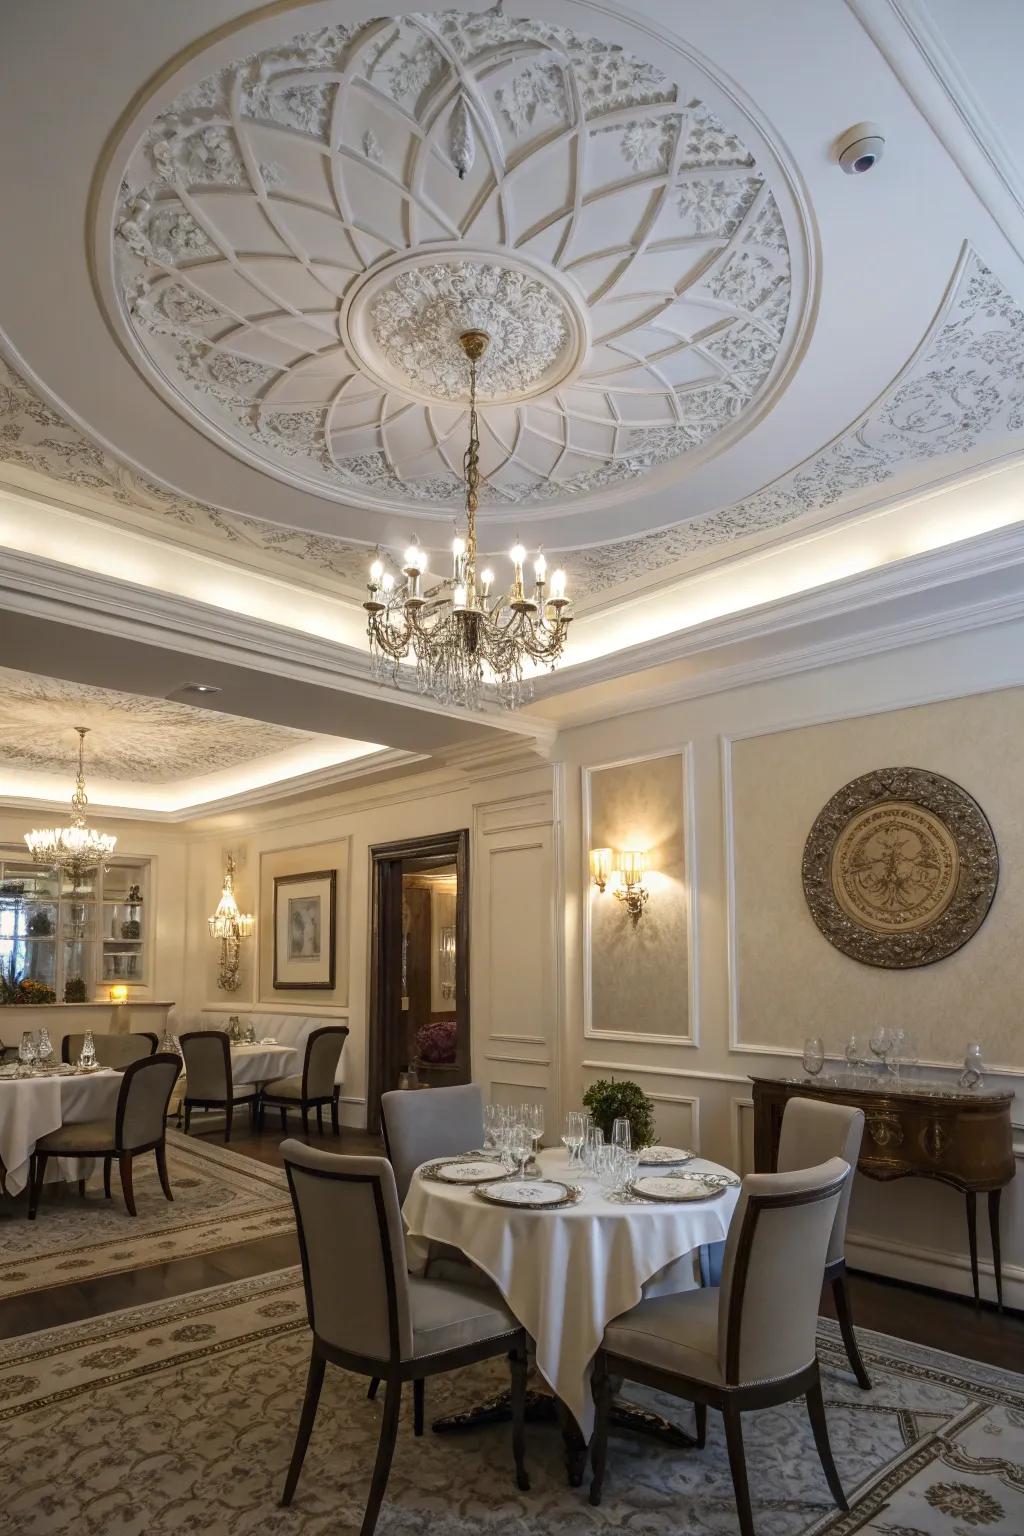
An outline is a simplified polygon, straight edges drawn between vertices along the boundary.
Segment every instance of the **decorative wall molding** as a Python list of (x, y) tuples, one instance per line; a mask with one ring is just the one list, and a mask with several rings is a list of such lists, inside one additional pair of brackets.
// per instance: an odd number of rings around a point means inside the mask
[(754, 1171), (753, 1166), (744, 1169), (742, 1116), (747, 1110), (753, 1115), (753, 1099), (749, 1097), (734, 1097), (730, 1098), (729, 1108), (730, 1120), (730, 1142), (733, 1170), (741, 1174)]
[[(916, 1245), (910, 1245), (848, 1229), (846, 1244), (846, 1256), (850, 1269), (889, 1276), (907, 1283), (954, 1294), (973, 1295), (970, 1262), (968, 1255)], [(1004, 1261), (1001, 1265), (1006, 1308), (1024, 1310), (1024, 1266)], [(991, 1260), (981, 1254), (978, 1263), (979, 1273), (994, 1284), (994, 1270)]]
[[(472, 15), (454, 10), (381, 19), (297, 36), (242, 59), (188, 84), (116, 153), (113, 264), (109, 228), (96, 230), (113, 324), (169, 403), (231, 451), (292, 483), (365, 506), (414, 506), (425, 516), (458, 503), (465, 378), (450, 333), (474, 326), (494, 331), (498, 344), (481, 367), (483, 500), (501, 508), (607, 493), (621, 497), (633, 481), (668, 462), (705, 456), (745, 430), (777, 391), (797, 332), (807, 273), (791, 271), (789, 234), (768, 176), (779, 168), (756, 160), (737, 96), (691, 54), (679, 81), (618, 45), (494, 8)], [(445, 363), (425, 365), (423, 334), (446, 338)]]
[(738, 1084), (749, 1084), (749, 1077), (744, 1075), (702, 1070), (690, 1068), (678, 1068), (659, 1065), (584, 1059), (580, 1064), (583, 1069), (608, 1072), (638, 1073), (664, 1077), (689, 1079)]
[[(582, 790), (581, 905), (583, 924), (583, 1017), (585, 1038), (696, 1048), (700, 1046), (700, 911), (696, 894), (699, 890), (695, 787), (692, 742), (628, 757), (590, 763), (582, 767)], [(628, 1030), (600, 1030), (593, 1027), (591, 878), (589, 867), (589, 852), (591, 845), (591, 776), (601, 770), (627, 766), (678, 755), (681, 761), (681, 801), (684, 848), (684, 879), (686, 898), (688, 1009), (686, 1035)]]
[(899, 468), (959, 457), (991, 443), (993, 456), (1024, 428), (1024, 311), (966, 241), (938, 311), (913, 356), (872, 405), (827, 445), (763, 489), (718, 512), (632, 539), (565, 553), (576, 596), (587, 598), (618, 585), (627, 571), (632, 575), (658, 572), (689, 555), (779, 527), (825, 507), (851, 504), (858, 493), (894, 478)]

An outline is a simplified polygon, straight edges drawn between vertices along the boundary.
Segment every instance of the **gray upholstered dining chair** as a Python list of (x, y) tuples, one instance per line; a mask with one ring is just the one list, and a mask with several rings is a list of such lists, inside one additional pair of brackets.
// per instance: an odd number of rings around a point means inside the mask
[[(166, 1111), (182, 1065), (177, 1054), (159, 1052), (129, 1064), (124, 1071), (114, 1116), (110, 1119), (63, 1125), (36, 1141), (30, 1164), (29, 1189), (29, 1219), (35, 1219), (49, 1157), (104, 1159), (104, 1196), (109, 1199), (112, 1158), (118, 1159), (123, 1196), (130, 1216), (137, 1216), (133, 1187), (133, 1158), (145, 1152), (154, 1150), (161, 1186), (168, 1201), (173, 1199), (166, 1166)], [(84, 1180), (78, 1185), (84, 1195)]]
[(184, 1099), (184, 1131), (189, 1132), (192, 1108), (221, 1109), (225, 1115), (225, 1143), (230, 1141), (235, 1105), (248, 1103), (255, 1124), (258, 1089), (255, 1084), (240, 1085), (237, 1091), (233, 1082), (229, 1040), (227, 1034), (219, 1030), (189, 1032), (179, 1036), (186, 1076)]
[[(863, 1110), (822, 1100), (794, 1097), (787, 1102), (783, 1115), (777, 1157), (777, 1171), (786, 1172), (819, 1164), (834, 1155), (842, 1158), (854, 1169), (859, 1156), (865, 1120)], [(848, 1291), (845, 1252), (846, 1229), (853, 1181), (852, 1174), (844, 1186), (833, 1224), (823, 1278), (831, 1286), (836, 1313), (850, 1365), (861, 1388), (869, 1391), (872, 1385), (860, 1353), (854, 1329)]]
[(360, 1536), (372, 1536), (383, 1499), (396, 1442), (402, 1387), (413, 1382), (415, 1434), (423, 1432), (423, 1384), (426, 1377), (504, 1354), (511, 1358), (513, 1447), (517, 1487), (530, 1487), (523, 1460), (527, 1337), (497, 1291), (413, 1278), (406, 1271), (403, 1230), (394, 1173), (388, 1160), (373, 1156), (338, 1156), (288, 1139), (281, 1148), (295, 1211), (312, 1345), (305, 1398), (281, 1502), (291, 1504), (312, 1432), (327, 1362), (387, 1383), (379, 1443)]
[(340, 1089), (336, 1081), (337, 1069), (349, 1031), (348, 1027), (331, 1025), (315, 1029), (307, 1036), (302, 1072), (264, 1084), (260, 1095), (257, 1113), (258, 1126), (262, 1129), (264, 1109), (267, 1105), (279, 1107), (282, 1131), (287, 1131), (287, 1113), (289, 1109), (301, 1111), (304, 1135), (309, 1133), (308, 1115), (311, 1108), (315, 1108), (319, 1133), (323, 1135), (323, 1107), (330, 1105), (333, 1135), (340, 1136), (339, 1099)]
[[(159, 1042), (155, 1033), (146, 1031), (126, 1033), (92, 1033), (97, 1062), (104, 1067), (123, 1070), (133, 1062), (156, 1053)], [(84, 1032), (64, 1035), (61, 1045), (61, 1060), (66, 1063), (75, 1063), (79, 1059), (85, 1038)]]
[(722, 1411), (742, 1536), (755, 1536), (741, 1429), (741, 1412), (771, 1406), (805, 1396), (815, 1443), (832, 1496), (843, 1511), (848, 1505), (831, 1455), (816, 1352), (816, 1327), (824, 1267), (836, 1211), (850, 1175), (850, 1166), (840, 1157), (798, 1172), (747, 1175), (730, 1227), (720, 1285), (646, 1299), (608, 1325), (593, 1368), (597, 1421), (592, 1447), (593, 1475), (589, 1501), (599, 1504), (604, 1480), (613, 1381), (626, 1378), (695, 1402), (698, 1447), (705, 1445), (707, 1406)]
[(481, 1149), (484, 1140), (483, 1091), (477, 1083), (417, 1091), (391, 1091), (381, 1095), (382, 1123), (386, 1150), (393, 1167), (400, 1200), (404, 1201), (416, 1168), (429, 1159), (455, 1155)]

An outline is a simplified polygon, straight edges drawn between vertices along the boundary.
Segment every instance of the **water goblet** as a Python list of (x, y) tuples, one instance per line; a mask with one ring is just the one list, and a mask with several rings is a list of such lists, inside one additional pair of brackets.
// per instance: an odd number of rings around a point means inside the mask
[(625, 1117), (617, 1117), (613, 1122), (611, 1144), (626, 1151), (631, 1150), (631, 1128), (630, 1121)]
[(612, 1145), (606, 1145), (602, 1142), (595, 1150), (595, 1166), (594, 1170), (601, 1188), (607, 1192), (615, 1191), (619, 1182), (619, 1160), (622, 1150)]
[(536, 1103), (526, 1106), (526, 1113), (524, 1117), (524, 1122), (530, 1132), (533, 1143), (533, 1151), (535, 1156), (544, 1133), (545, 1123), (544, 1108), (543, 1104)]
[(618, 1187), (621, 1193), (628, 1195), (639, 1174), (640, 1168), (640, 1157), (639, 1152), (619, 1148), (619, 1183)]
[(518, 1118), (511, 1127), (509, 1142), (509, 1151), (517, 1164), (519, 1177), (523, 1179), (526, 1175), (526, 1166), (530, 1156), (532, 1147), (532, 1140), (528, 1127)]
[(807, 1075), (813, 1078), (821, 1071), (825, 1060), (824, 1046), (820, 1037), (808, 1037), (803, 1044), (802, 1063)]
[(886, 1024), (879, 1024), (872, 1033), (870, 1039), (870, 1048), (872, 1053), (880, 1063), (882, 1075), (889, 1071), (888, 1060), (894, 1048), (895, 1042), (893, 1033)]
[(23, 1076), (29, 1075), (34, 1067), (37, 1057), (35, 1041), (32, 1031), (24, 1030), (22, 1034), (18, 1052), (19, 1062), (19, 1073)]
[(853, 1083), (856, 1085), (860, 1076), (861, 1069), (866, 1066), (867, 1059), (864, 1040), (861, 1034), (855, 1031), (849, 1036), (844, 1052), (845, 1058), (849, 1066)]
[(589, 1120), (585, 1126), (583, 1155), (583, 1164), (589, 1173), (596, 1174), (597, 1170), (599, 1152), (605, 1144), (603, 1131)]
[(484, 1148), (489, 1149), (495, 1149), (497, 1145), (497, 1137), (500, 1121), (500, 1106), (493, 1101), (484, 1106), (483, 1124), (484, 1128)]
[(569, 1111), (565, 1118), (563, 1133), (561, 1138), (569, 1153), (569, 1169), (578, 1169), (581, 1165), (579, 1154), (583, 1144), (585, 1124), (585, 1118), (581, 1111)]

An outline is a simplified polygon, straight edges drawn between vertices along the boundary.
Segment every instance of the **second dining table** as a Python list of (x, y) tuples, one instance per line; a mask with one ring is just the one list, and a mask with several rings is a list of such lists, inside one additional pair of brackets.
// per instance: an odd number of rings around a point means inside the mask
[[(0, 1179), (7, 1195), (18, 1195), (27, 1185), (32, 1152), (38, 1139), (65, 1124), (113, 1118), (123, 1075), (120, 1071), (102, 1068), (86, 1072), (67, 1067), (50, 1071), (34, 1070), (28, 1075), (18, 1075), (15, 1069), (0, 1071)], [(46, 1181), (73, 1181), (90, 1176), (94, 1160), (52, 1158), (47, 1167)]]
[(537, 1166), (543, 1176), (582, 1186), (578, 1202), (552, 1209), (516, 1208), (488, 1203), (471, 1187), (439, 1182), (416, 1170), (402, 1209), (410, 1237), (455, 1246), (492, 1279), (515, 1316), (535, 1341), (537, 1370), (572, 1415), (585, 1441), (590, 1439), (595, 1417), (590, 1385), (591, 1367), (608, 1323), (642, 1300), (645, 1286), (686, 1255), (725, 1238), (739, 1194), (739, 1181), (726, 1168), (695, 1156), (686, 1166), (686, 1174), (709, 1173), (723, 1179), (721, 1191), (711, 1199), (673, 1203), (626, 1203), (605, 1191), (595, 1179), (569, 1167), (566, 1153), (556, 1148), (538, 1153)]
[(234, 1043), (230, 1048), (232, 1080), (235, 1086), (267, 1083), (293, 1074), (301, 1069), (301, 1054), (295, 1048), (267, 1042), (257, 1042), (252, 1044)]

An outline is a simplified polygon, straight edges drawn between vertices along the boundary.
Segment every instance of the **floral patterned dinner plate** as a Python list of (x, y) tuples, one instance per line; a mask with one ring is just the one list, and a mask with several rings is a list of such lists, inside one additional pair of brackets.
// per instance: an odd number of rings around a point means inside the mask
[(435, 1163), (422, 1170), (424, 1177), (446, 1183), (465, 1185), (477, 1185), (505, 1178), (505, 1168), (491, 1160), (481, 1158), (477, 1160), (464, 1159)]
[(638, 1155), (642, 1166), (676, 1166), (684, 1164), (692, 1160), (697, 1155), (692, 1150), (660, 1145), (654, 1145), (641, 1150)]
[(545, 1179), (526, 1180), (518, 1178), (509, 1178), (476, 1191), (481, 1198), (495, 1204), (521, 1208), (548, 1208), (574, 1203), (577, 1197), (573, 1187), (555, 1180)]
[(717, 1181), (705, 1180), (697, 1176), (687, 1180), (671, 1177), (647, 1176), (636, 1179), (631, 1187), (633, 1192), (644, 1199), (677, 1202), (706, 1201), (722, 1194), (725, 1186)]

